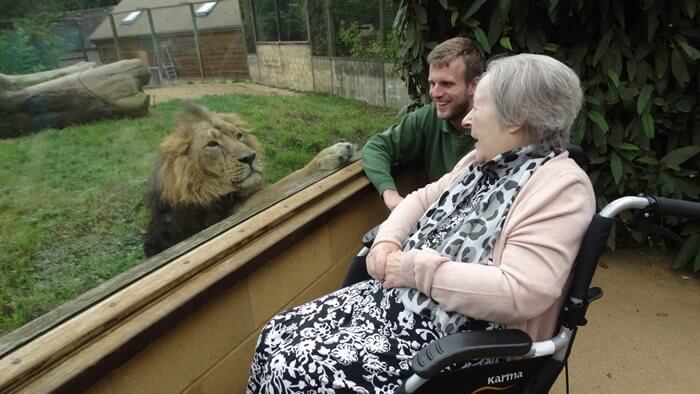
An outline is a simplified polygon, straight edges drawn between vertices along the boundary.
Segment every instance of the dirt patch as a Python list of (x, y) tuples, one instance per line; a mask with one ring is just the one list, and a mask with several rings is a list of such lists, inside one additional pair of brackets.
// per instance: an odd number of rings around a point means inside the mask
[[(603, 257), (601, 262), (606, 264), (608, 268), (599, 267), (592, 283), (604, 290), (604, 297), (592, 304), (588, 313), (589, 324), (579, 330), (569, 364), (571, 389), (573, 393), (682, 393), (696, 392), (700, 384), (700, 376), (697, 372), (697, 367), (700, 363), (700, 329), (700, 281), (690, 274), (669, 270), (672, 256), (664, 256), (653, 259), (646, 253), (635, 250), (623, 250)], [(551, 392), (556, 393), (565, 393), (563, 373)]]
[(158, 87), (148, 87), (143, 89), (151, 98), (151, 105), (155, 105), (162, 102), (174, 99), (198, 98), (208, 95), (220, 95), (233, 93), (246, 94), (269, 95), (297, 96), (298, 93), (288, 90), (250, 83), (195, 83), (179, 85)]

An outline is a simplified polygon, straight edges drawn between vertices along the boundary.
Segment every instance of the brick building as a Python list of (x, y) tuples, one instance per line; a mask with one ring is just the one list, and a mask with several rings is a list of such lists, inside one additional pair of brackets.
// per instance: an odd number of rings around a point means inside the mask
[[(167, 79), (182, 78), (200, 78), (200, 68), (190, 7), (181, 0), (152, 0), (148, 2), (148, 9), (144, 8), (144, 2), (136, 0), (122, 0), (111, 12), (118, 40), (119, 50), (122, 59), (139, 58), (149, 67), (157, 67), (160, 62), (162, 75)], [(204, 77), (213, 78), (248, 77), (248, 72), (245, 45), (238, 0), (192, 1), (197, 26)], [(101, 63), (108, 63), (119, 60), (111, 22), (108, 15), (88, 38), (97, 46)], [(152, 31), (155, 31), (155, 45), (160, 53), (154, 53), (154, 41)], [(152, 22), (153, 30), (149, 19), (149, 9)]]

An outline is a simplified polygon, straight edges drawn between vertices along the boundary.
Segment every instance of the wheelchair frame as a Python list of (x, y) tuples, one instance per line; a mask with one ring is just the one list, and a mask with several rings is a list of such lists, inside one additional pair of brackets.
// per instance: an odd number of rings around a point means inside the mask
[[(462, 332), (446, 336), (432, 342), (416, 353), (412, 360), (413, 375), (408, 378), (396, 392), (405, 393), (452, 392), (458, 385), (460, 393), (504, 392), (540, 393), (549, 391), (567, 362), (578, 328), (588, 323), (585, 317), (589, 304), (601, 297), (604, 291), (597, 287), (590, 288), (591, 281), (617, 214), (629, 209), (639, 209), (647, 217), (653, 214), (694, 218), (700, 219), (700, 203), (659, 197), (629, 196), (614, 200), (593, 217), (585, 234), (574, 264), (572, 281), (567, 300), (560, 314), (559, 333), (548, 340), (534, 342), (524, 331), (512, 329), (489, 331)], [(473, 359), (516, 356), (517, 360), (492, 365), (471, 367), (466, 370), (448, 370), (451, 365)], [(362, 238), (364, 246), (357, 258), (364, 260), (374, 240), (378, 227), (375, 227)]]

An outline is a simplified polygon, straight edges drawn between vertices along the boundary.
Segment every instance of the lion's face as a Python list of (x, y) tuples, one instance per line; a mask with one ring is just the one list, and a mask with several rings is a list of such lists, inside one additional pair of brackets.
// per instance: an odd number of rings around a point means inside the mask
[(175, 131), (165, 138), (161, 145), (165, 158), (161, 171), (162, 189), (162, 196), (173, 203), (193, 203), (206, 205), (224, 195), (233, 192), (242, 195), (248, 195), (257, 189), (262, 181), (262, 169), (258, 155), (259, 147), (256, 138), (247, 131), (242, 121), (235, 115), (213, 113), (199, 106), (189, 105), (183, 115), (178, 120)]
[(251, 185), (260, 182), (261, 169), (255, 148), (252, 145), (253, 136), (238, 128), (234, 125), (217, 116), (213, 115), (211, 119), (193, 124), (193, 137), (189, 151), (190, 156), (196, 161), (205, 174), (224, 183), (231, 188), (229, 192), (247, 188)]

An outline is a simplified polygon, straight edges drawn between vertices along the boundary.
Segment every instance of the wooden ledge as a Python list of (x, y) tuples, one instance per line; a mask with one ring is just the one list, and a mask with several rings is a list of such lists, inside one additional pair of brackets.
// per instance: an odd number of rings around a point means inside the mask
[(231, 286), (264, 263), (278, 249), (288, 246), (305, 230), (323, 220), (324, 216), (345, 201), (370, 186), (362, 171), (361, 162), (357, 161), (248, 219), (222, 232), (210, 240), (172, 260), (113, 294), (96, 302), (83, 311), (6, 355), (0, 361), (0, 392), (13, 391), (25, 391), (36, 392), (74, 390), (85, 387), (106, 374), (155, 339), (214, 295)]
[(228, 218), (203, 230), (186, 240), (177, 244), (155, 256), (143, 260), (129, 270), (91, 289), (4, 336), (0, 337), (0, 359), (55, 327), (89, 308), (96, 303), (126, 287), (145, 276), (161, 268), (174, 259), (179, 257), (196, 247), (227, 231), (232, 227), (246, 220), (267, 208), (330, 175), (330, 172), (321, 172), (302, 181), (295, 187), (270, 193), (261, 192), (252, 197)]

